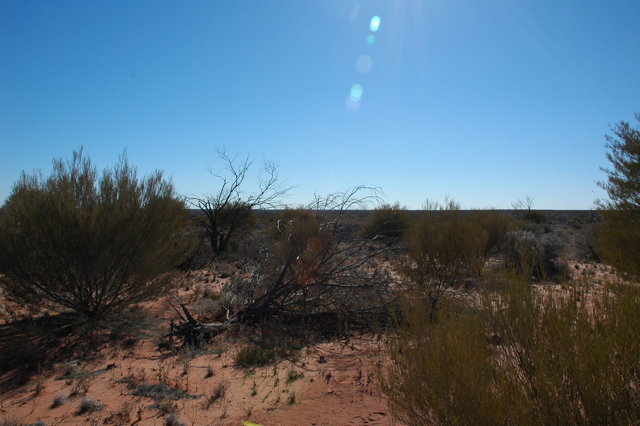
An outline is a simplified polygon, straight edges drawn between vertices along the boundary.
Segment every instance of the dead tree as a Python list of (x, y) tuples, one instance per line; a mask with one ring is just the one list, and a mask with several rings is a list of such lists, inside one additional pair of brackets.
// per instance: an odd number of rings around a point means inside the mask
[(227, 172), (222, 174), (209, 169), (210, 174), (222, 181), (218, 192), (201, 197), (191, 197), (191, 203), (199, 209), (202, 214), (198, 216), (198, 221), (204, 230), (205, 238), (210, 242), (212, 250), (215, 256), (227, 250), (229, 244), (232, 240), (247, 224), (253, 210), (275, 208), (280, 205), (279, 201), (292, 187), (285, 186), (279, 180), (277, 172), (278, 164), (265, 158), (262, 163), (261, 172), (256, 176), (258, 187), (256, 192), (247, 195), (241, 190), (253, 161), (248, 157), (239, 162), (237, 154), (234, 158), (228, 156), (225, 149), (216, 149), (217, 157), (225, 163), (223, 170)]
[[(183, 322), (173, 327), (169, 336), (180, 336), (186, 345), (198, 345), (202, 336), (215, 334), (232, 325), (276, 315), (301, 318), (328, 314), (342, 316), (378, 311), (385, 308), (392, 299), (392, 283), (387, 267), (380, 259), (381, 255), (393, 253), (398, 247), (365, 239), (349, 228), (346, 218), (355, 209), (363, 209), (371, 202), (379, 199), (379, 192), (373, 188), (357, 187), (346, 192), (334, 194), (327, 197), (317, 197), (303, 211), (308, 214), (312, 213), (313, 220), (302, 221), (297, 217), (277, 225), (281, 237), (269, 249), (263, 248), (257, 258), (245, 264), (244, 278), (237, 279), (222, 290), (227, 293), (227, 321), (220, 324), (201, 324), (191, 316), (185, 306), (181, 304), (185, 315), (180, 315)], [(370, 191), (370, 195), (362, 196), (363, 191)]]

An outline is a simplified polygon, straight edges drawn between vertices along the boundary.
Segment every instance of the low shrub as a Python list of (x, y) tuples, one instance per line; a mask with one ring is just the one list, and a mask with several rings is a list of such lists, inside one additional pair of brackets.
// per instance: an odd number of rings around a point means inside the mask
[(263, 366), (269, 364), (275, 357), (275, 353), (269, 350), (267, 350), (255, 344), (249, 344), (238, 351), (234, 358), (235, 365), (244, 368), (250, 368), (258, 366)]
[(84, 398), (81, 402), (79, 406), (78, 411), (80, 413), (84, 413), (91, 412), (99, 410), (103, 408), (98, 402), (91, 398)]
[(360, 232), (362, 237), (366, 238), (399, 239), (403, 238), (405, 231), (409, 228), (413, 218), (411, 213), (403, 205), (403, 208), (397, 201), (394, 205), (387, 204), (383, 204), (373, 210)]
[(467, 275), (477, 276), (483, 267), (485, 258), (484, 254), (488, 240), (488, 232), (460, 211), (460, 206), (454, 200), (447, 200), (444, 206), (434, 203), (430, 203), (408, 232), (407, 237), (408, 252), (401, 260), (400, 269), (411, 285), (416, 287), (421, 294), (423, 299), (428, 300), (432, 308), (436, 306), (448, 288), (463, 285)]
[(542, 212), (535, 210), (529, 210), (525, 212), (524, 211), (522, 218), (526, 221), (533, 222), (537, 224), (541, 224), (547, 221), (546, 215)]
[(165, 426), (187, 426), (180, 419), (177, 415), (173, 414), (169, 414), (165, 417), (164, 422)]
[(511, 217), (507, 214), (499, 212), (495, 210), (478, 210), (471, 213), (471, 220), (476, 223), (487, 232), (487, 241), (483, 251), (486, 256), (493, 252), (499, 252), (501, 245), (504, 241), (507, 232), (512, 221)]
[(555, 234), (536, 234), (530, 231), (522, 230), (507, 232), (505, 240), (502, 246), (502, 253), (504, 260), (506, 266), (526, 276), (533, 276), (538, 279), (542, 279), (556, 277), (566, 271), (566, 266), (560, 259), (563, 247), (561, 242)]

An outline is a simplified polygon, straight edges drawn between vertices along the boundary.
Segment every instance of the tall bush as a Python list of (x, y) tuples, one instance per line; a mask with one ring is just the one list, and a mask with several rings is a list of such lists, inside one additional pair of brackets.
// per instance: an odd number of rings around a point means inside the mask
[(74, 152), (71, 161), (53, 160), (53, 172), (46, 180), (40, 172), (21, 175), (4, 205), (0, 217), (0, 263), (1, 283), (9, 297), (20, 303), (35, 305), (49, 304), (54, 308), (67, 308), (92, 317), (98, 316), (115, 307), (149, 298), (165, 292), (172, 285), (171, 269), (182, 261), (189, 240), (179, 238), (186, 224), (186, 204), (176, 193), (172, 183), (164, 179), (159, 171), (139, 180), (135, 168), (130, 166), (125, 153), (113, 169), (106, 169), (100, 178), (88, 157), (84, 157), (81, 149)]
[(488, 233), (468, 216), (461, 212), (459, 204), (452, 200), (448, 200), (442, 206), (437, 203), (428, 203), (418, 220), (409, 230), (407, 238), (408, 252), (404, 257), (400, 266), (403, 273), (408, 279), (423, 295), (435, 307), (447, 288), (463, 284), (467, 274), (477, 275), (484, 264), (484, 253), (488, 239)]
[(401, 239), (411, 223), (412, 219), (412, 215), (405, 207), (401, 207), (399, 203), (397, 202), (392, 205), (385, 203), (375, 208), (361, 230), (361, 235), (366, 238)]
[[(604, 146), (610, 150), (606, 156), (613, 166), (613, 170), (601, 168), (608, 176), (607, 182), (598, 182), (598, 185), (607, 191), (608, 200), (595, 200), (599, 210), (605, 221), (598, 227), (596, 236), (597, 254), (605, 261), (610, 264), (619, 272), (637, 280), (640, 276), (640, 124), (635, 129), (626, 122), (622, 121), (612, 128), (615, 137), (606, 135), (607, 144)], [(640, 123), (640, 113), (636, 113), (636, 120)]]

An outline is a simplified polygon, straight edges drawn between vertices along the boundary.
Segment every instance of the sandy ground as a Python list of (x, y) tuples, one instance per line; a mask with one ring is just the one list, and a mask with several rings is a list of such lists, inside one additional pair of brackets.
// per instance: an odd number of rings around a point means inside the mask
[[(161, 347), (159, 336), (166, 332), (169, 320), (178, 317), (167, 303), (167, 297), (143, 304), (149, 316), (156, 317), (156, 330), (149, 330), (148, 326), (139, 334), (129, 332), (115, 339), (107, 335), (97, 335), (94, 342), (62, 341), (40, 371), (22, 377), (20, 369), (0, 373), (0, 425), (33, 424), (41, 420), (51, 425), (165, 425), (170, 415), (180, 419), (172, 424), (199, 425), (239, 425), (249, 422), (264, 426), (277, 425), (395, 425), (388, 411), (386, 401), (376, 389), (374, 372), (382, 344), (373, 335), (350, 333), (327, 339), (312, 339), (290, 355), (264, 367), (242, 368), (235, 365), (235, 354), (247, 344), (247, 335), (237, 331), (217, 336), (201, 351), (187, 351)], [(182, 285), (178, 295), (184, 301), (194, 301), (194, 289), (216, 292), (225, 281), (220, 271), (208, 270), (193, 274), (187, 279), (189, 291)], [(598, 283), (616, 280), (610, 268), (602, 264), (569, 262), (572, 278)], [(0, 316), (0, 347), (19, 338), (24, 332), (10, 323), (10, 316), (6, 313)], [(150, 389), (163, 382), (174, 392), (183, 391), (185, 397), (172, 401), (166, 388), (154, 397), (136, 394), (144, 383)], [(93, 406), (86, 399), (93, 400)]]
[[(215, 338), (201, 351), (159, 349), (159, 337), (166, 328), (169, 319), (178, 317), (168, 306), (165, 298), (144, 305), (151, 315), (158, 316), (163, 329), (154, 336), (127, 335), (115, 340), (99, 335), (90, 351), (68, 351), (66, 356), (52, 355), (40, 372), (19, 380), (20, 371), (10, 371), (0, 375), (0, 424), (33, 424), (41, 420), (51, 425), (126, 425), (167, 425), (167, 415), (177, 416), (184, 425), (242, 425), (245, 421), (261, 425), (395, 425), (389, 414), (386, 402), (376, 389), (374, 378), (374, 365), (381, 344), (371, 335), (348, 334), (329, 340), (317, 340), (265, 367), (241, 368), (233, 363), (238, 350), (247, 345), (245, 336), (226, 333)], [(163, 382), (171, 389), (184, 391), (187, 397), (176, 400), (168, 398), (134, 395), (143, 383), (149, 388)], [(9, 321), (8, 315), (4, 315), (0, 329), (0, 340), (6, 342), (21, 334)], [(221, 280), (204, 278), (204, 273), (194, 279), (204, 285), (217, 286)], [(180, 299), (188, 300), (194, 292), (181, 290)]]

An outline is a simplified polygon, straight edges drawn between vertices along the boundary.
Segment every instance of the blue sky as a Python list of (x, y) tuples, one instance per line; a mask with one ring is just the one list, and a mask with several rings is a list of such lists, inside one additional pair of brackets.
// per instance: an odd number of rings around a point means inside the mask
[[(594, 183), (606, 177), (598, 168), (606, 165), (604, 137), (619, 120), (635, 122), (633, 113), (640, 110), (640, 5), (639, 1), (537, 0), (231, 1), (0, 1), (0, 203), (8, 196), (21, 171), (40, 169), (48, 176), (53, 158), (67, 158), (82, 144), (98, 169), (113, 165), (125, 148), (141, 175), (160, 168), (171, 176), (180, 194), (203, 195), (216, 190), (218, 183), (206, 170), (220, 168), (213, 148), (227, 146), (229, 153), (271, 158), (280, 164), (280, 178), (298, 187), (290, 193), (289, 204), (309, 201), (314, 193), (325, 194), (360, 185), (381, 187), (388, 200), (419, 209), (426, 198), (442, 200), (449, 194), (466, 208), (510, 208), (512, 202), (529, 194), (539, 209), (590, 209), (603, 192)], [(359, 103), (347, 102), (355, 84), (363, 88)], [(381, 19), (375, 33), (369, 26), (374, 15)]]

